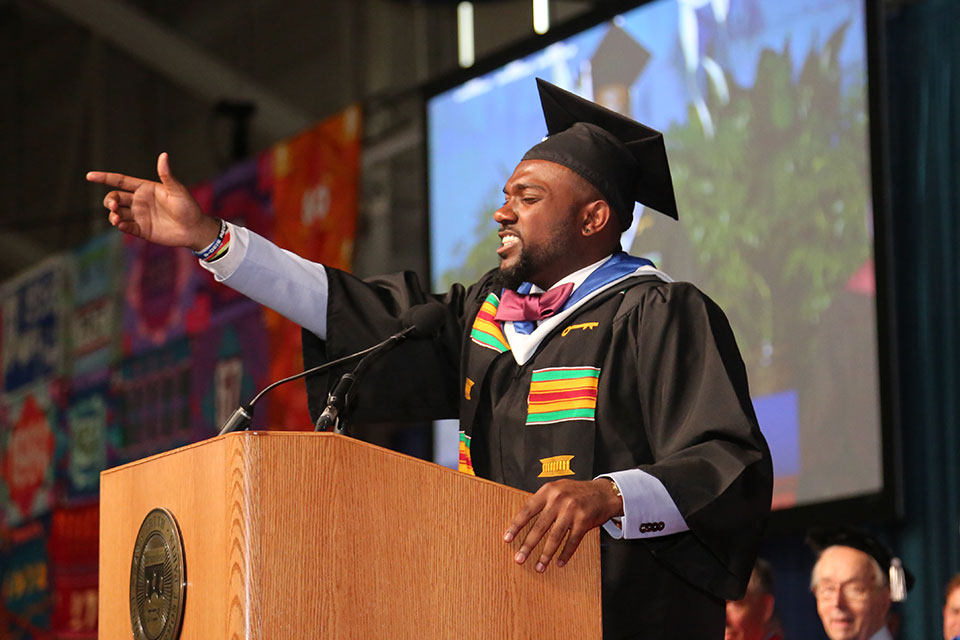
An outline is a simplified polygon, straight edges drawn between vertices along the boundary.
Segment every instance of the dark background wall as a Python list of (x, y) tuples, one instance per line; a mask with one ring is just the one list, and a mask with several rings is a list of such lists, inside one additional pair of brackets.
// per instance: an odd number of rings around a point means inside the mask
[(886, 25), (890, 168), (893, 258), (897, 266), (895, 282), (896, 318), (901, 348), (899, 358), (905, 519), (890, 526), (906, 562), (916, 566), (917, 586), (903, 611), (910, 638), (939, 638), (943, 587), (950, 575), (960, 570), (960, 361), (960, 151), (960, 37), (955, 26), (960, 23), (960, 3), (948, 0), (930, 0), (903, 8), (889, 17)]

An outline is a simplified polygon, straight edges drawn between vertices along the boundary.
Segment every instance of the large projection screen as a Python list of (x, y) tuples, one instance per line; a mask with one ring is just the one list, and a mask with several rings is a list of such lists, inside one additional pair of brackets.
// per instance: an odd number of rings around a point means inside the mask
[[(502, 201), (501, 189), (524, 152), (545, 134), (534, 78), (540, 77), (619, 111), (664, 132), (680, 213), (679, 223), (637, 205), (634, 225), (622, 238), (625, 251), (651, 259), (675, 279), (694, 282), (721, 305), (730, 319), (747, 367), (755, 409), (774, 456), (776, 509), (877, 494), (884, 489), (879, 380), (867, 72), (866, 16), (863, 0), (662, 0), (650, 2), (434, 95), (427, 103), (431, 266), (432, 286), (441, 291), (454, 282), (469, 283), (496, 264), (498, 240), (492, 214)], [(456, 433), (438, 437), (438, 461), (456, 457)]]

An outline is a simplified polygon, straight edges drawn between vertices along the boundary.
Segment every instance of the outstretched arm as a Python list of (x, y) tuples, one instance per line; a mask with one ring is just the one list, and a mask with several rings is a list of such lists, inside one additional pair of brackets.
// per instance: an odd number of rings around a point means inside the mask
[[(241, 227), (228, 225), (233, 234), (226, 254), (215, 262), (200, 261), (203, 267), (214, 273), (218, 281), (277, 312), (322, 337), (326, 335), (327, 282), (324, 267), (281, 249), (267, 240)], [(124, 233), (159, 244), (174, 247), (185, 247), (199, 252), (218, 238), (221, 225), (219, 220), (204, 213), (187, 188), (171, 174), (168, 153), (160, 153), (157, 163), (158, 182), (115, 173), (92, 171), (86, 177), (88, 181), (115, 187), (104, 197), (104, 206), (108, 209), (110, 223)]]
[(171, 171), (168, 154), (164, 152), (159, 155), (157, 163), (158, 182), (115, 173), (92, 171), (85, 176), (88, 181), (114, 187), (104, 198), (104, 205), (109, 211), (109, 222), (123, 232), (148, 241), (167, 246), (186, 247), (198, 252), (214, 241), (219, 233), (220, 224), (218, 220), (205, 214), (187, 188), (174, 177)]

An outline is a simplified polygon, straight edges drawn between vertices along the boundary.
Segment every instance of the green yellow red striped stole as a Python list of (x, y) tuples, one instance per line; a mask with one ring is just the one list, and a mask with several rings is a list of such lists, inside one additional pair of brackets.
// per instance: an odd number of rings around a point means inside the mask
[(470, 452), (471, 437), (460, 431), (459, 434), (459, 452), (458, 471), (471, 475), (475, 475)]
[(527, 425), (538, 425), (576, 420), (595, 420), (595, 415), (600, 369), (595, 367), (555, 367), (533, 371), (528, 401)]
[(500, 323), (494, 319), (499, 303), (499, 297), (491, 292), (483, 303), (473, 323), (470, 334), (470, 339), (475, 343), (483, 347), (502, 353), (510, 349), (502, 331)]

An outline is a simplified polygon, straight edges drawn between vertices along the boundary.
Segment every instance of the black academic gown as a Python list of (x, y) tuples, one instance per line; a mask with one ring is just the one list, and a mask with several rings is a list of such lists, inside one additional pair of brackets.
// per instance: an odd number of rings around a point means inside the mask
[[(740, 599), (748, 582), (772, 493), (772, 464), (749, 399), (745, 370), (723, 311), (688, 283), (667, 283), (649, 276), (634, 277), (592, 298), (546, 338), (523, 367), (488, 334), (491, 325), (476, 321), (484, 301), (488, 312), (497, 301), (489, 274), (467, 290), (458, 285), (441, 297), (425, 293), (411, 272), (364, 281), (328, 268), (329, 294), (326, 342), (304, 331), (304, 359), (307, 367), (368, 347), (400, 329), (399, 315), (410, 306), (429, 301), (440, 301), (447, 310), (445, 325), (437, 339), (405, 342), (370, 369), (355, 391), (351, 416), (359, 422), (461, 418), (461, 470), (529, 491), (560, 477), (586, 481), (602, 473), (638, 467), (660, 479), (670, 494), (691, 530), (657, 538), (614, 540), (602, 533), (601, 561), (604, 638), (722, 638), (725, 599)], [(578, 416), (547, 415), (560, 420), (539, 422), (544, 416), (528, 405), (531, 381), (560, 368), (585, 378), (596, 375), (596, 402)], [(311, 412), (316, 418), (339, 371), (307, 382)]]

